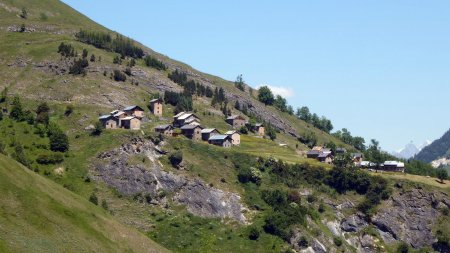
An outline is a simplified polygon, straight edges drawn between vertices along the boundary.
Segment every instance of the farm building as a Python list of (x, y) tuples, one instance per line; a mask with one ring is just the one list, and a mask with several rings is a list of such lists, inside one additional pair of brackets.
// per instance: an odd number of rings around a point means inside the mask
[(227, 148), (230, 148), (232, 145), (232, 141), (230, 136), (226, 135), (212, 135), (208, 141), (208, 143), (219, 146)]
[(157, 116), (162, 116), (163, 108), (163, 103), (162, 99), (158, 98), (156, 99), (154, 99), (150, 100), (150, 109), (153, 114)]
[(173, 127), (171, 125), (167, 124), (163, 125), (160, 125), (156, 127), (155, 128), (155, 132), (168, 136), (172, 136), (173, 134)]
[(201, 140), (202, 135), (201, 134), (201, 130), (204, 128), (199, 125), (185, 125), (180, 128), (183, 135), (184, 135), (188, 138), (195, 140)]
[(141, 121), (139, 118), (133, 116), (129, 116), (124, 118), (123, 117), (120, 121), (121, 123), (121, 127), (126, 128), (124, 129), (138, 130), (140, 129), (140, 125)]
[(208, 141), (211, 136), (216, 135), (221, 133), (216, 129), (214, 128), (206, 128), (201, 130), (201, 134), (202, 140), (207, 141)]
[(389, 171), (400, 172), (404, 172), (405, 166), (406, 165), (402, 162), (394, 161), (385, 161), (380, 167), (381, 170)]
[(119, 118), (118, 118), (113, 115), (103, 115), (99, 117), (99, 120), (102, 124), (105, 129), (115, 129), (120, 127), (120, 122)]
[(232, 115), (234, 116), (229, 116), (226, 120), (227, 123), (231, 125), (234, 129), (239, 129), (244, 126), (245, 126), (246, 122), (246, 119), (243, 117), (239, 115)]
[(192, 113), (180, 112), (180, 113), (174, 116), (173, 119), (173, 126), (176, 127), (181, 127), (187, 124), (198, 125), (200, 124), (200, 120), (199, 119), (196, 115)]
[(144, 117), (144, 110), (140, 107), (135, 105), (133, 106), (129, 106), (123, 109), (123, 110), (127, 116), (132, 116), (141, 119)]
[(323, 152), (318, 155), (317, 160), (324, 163), (331, 164), (333, 161), (333, 156), (331, 152)]
[(230, 137), (233, 145), (240, 145), (240, 134), (236, 131), (228, 131), (224, 134)]

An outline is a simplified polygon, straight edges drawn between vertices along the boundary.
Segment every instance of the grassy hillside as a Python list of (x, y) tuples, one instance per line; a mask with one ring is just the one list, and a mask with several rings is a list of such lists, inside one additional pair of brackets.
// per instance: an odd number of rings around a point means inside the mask
[(103, 210), (77, 195), (21, 166), (10, 158), (0, 155), (0, 252), (7, 252), (169, 252), (140, 233), (116, 221)]

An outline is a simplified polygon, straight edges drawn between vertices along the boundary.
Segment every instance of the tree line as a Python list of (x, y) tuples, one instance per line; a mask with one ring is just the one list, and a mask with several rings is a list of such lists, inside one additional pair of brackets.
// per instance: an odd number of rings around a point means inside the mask
[(74, 35), (80, 41), (84, 43), (92, 45), (98, 48), (103, 49), (114, 52), (120, 54), (122, 58), (128, 57), (137, 58), (141, 58), (144, 56), (144, 52), (142, 48), (136, 46), (132, 40), (121, 35), (116, 33), (113, 38), (109, 33), (89, 31), (82, 29)]

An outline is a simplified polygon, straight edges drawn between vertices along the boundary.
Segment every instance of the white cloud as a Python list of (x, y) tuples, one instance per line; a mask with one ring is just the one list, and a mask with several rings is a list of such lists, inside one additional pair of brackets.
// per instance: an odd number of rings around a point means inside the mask
[(295, 95), (293, 90), (292, 89), (280, 86), (275, 86), (264, 84), (257, 86), (257, 89), (263, 86), (267, 86), (275, 95), (280, 95), (285, 98), (293, 97)]

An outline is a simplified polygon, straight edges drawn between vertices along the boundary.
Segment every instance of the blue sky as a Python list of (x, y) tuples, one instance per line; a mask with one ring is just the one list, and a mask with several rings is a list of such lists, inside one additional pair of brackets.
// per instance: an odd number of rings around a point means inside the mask
[(313, 111), (332, 120), (336, 130), (345, 127), (355, 135), (363, 136), (368, 143), (371, 138), (378, 139), (384, 149), (390, 151), (400, 148), (411, 141), (418, 145), (425, 141), (439, 138), (450, 126), (450, 1), (283, 1), (226, 1), (188, 0), (158, 1), (138, 0), (134, 1), (102, 0), (91, 1), (63, 0), (68, 4), (100, 24), (139, 41), (158, 52), (186, 63), (201, 71), (232, 80), (242, 73), (245, 81), (252, 86), (268, 85), (281, 91), (295, 108), (306, 104)]

